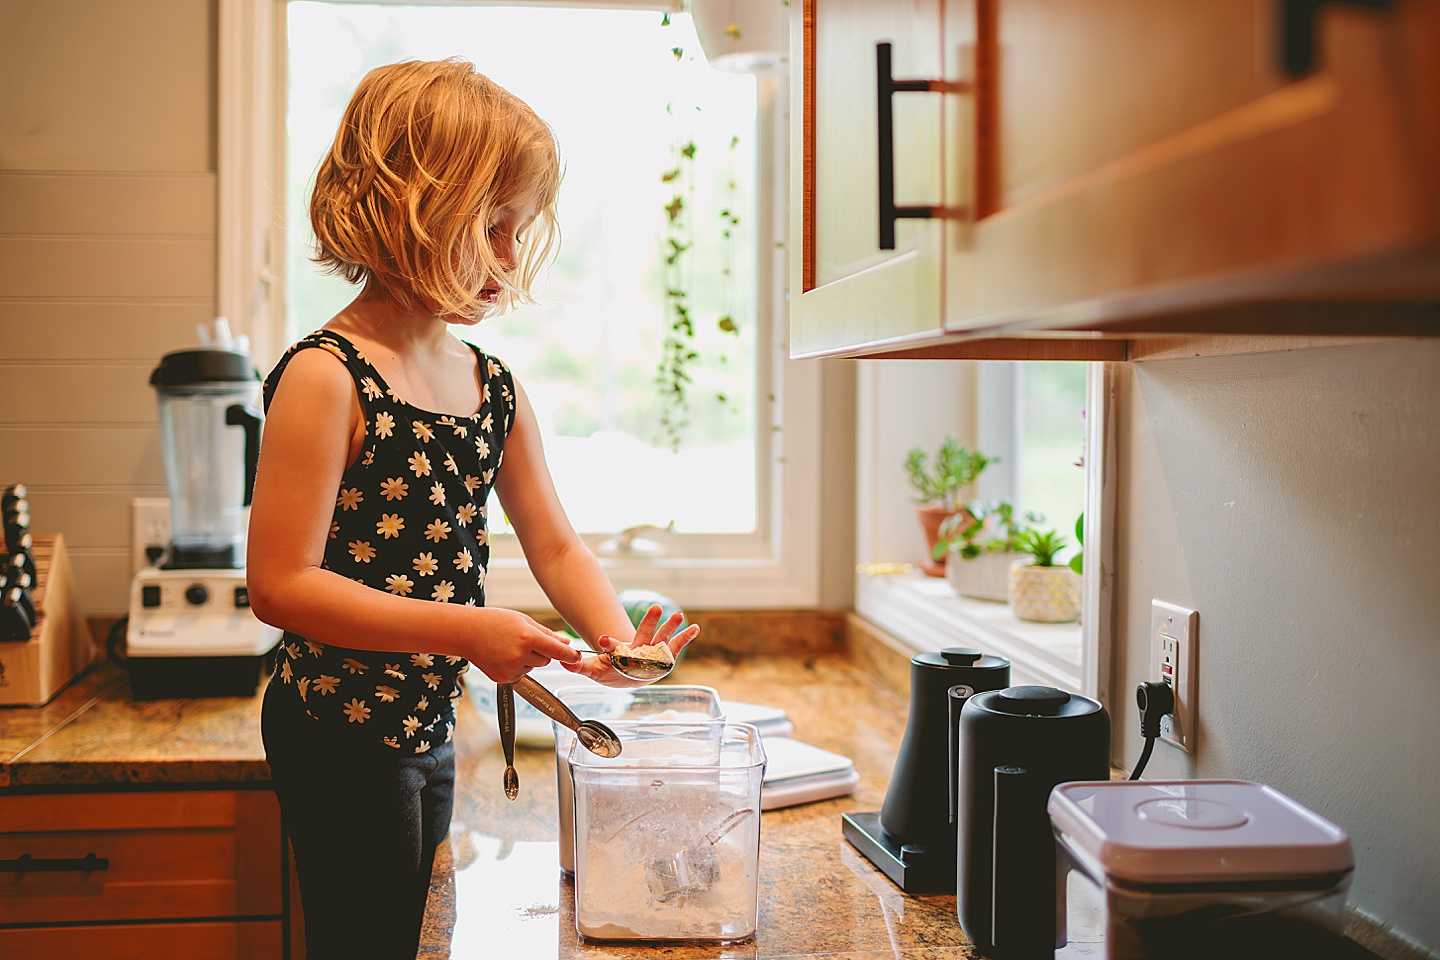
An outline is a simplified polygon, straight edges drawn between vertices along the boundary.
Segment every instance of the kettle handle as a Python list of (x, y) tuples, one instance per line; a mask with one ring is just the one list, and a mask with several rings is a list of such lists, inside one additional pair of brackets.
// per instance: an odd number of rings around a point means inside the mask
[(949, 687), (947, 691), (948, 731), (948, 822), (953, 825), (958, 823), (959, 797), (958, 777), (959, 773), (958, 751), (959, 745), (959, 721), (964, 705), (975, 692), (972, 688), (963, 684)]
[(1055, 888), (1050, 831), (1038, 829), (1041, 821), (1048, 827), (1048, 814), (1044, 811), (1049, 789), (1042, 779), (1025, 768), (1012, 765), (1001, 765), (994, 767), (990, 943), (1007, 958), (1052, 957), (1055, 946), (1053, 908), (1037, 901), (1037, 895)]
[(258, 461), (261, 419), (245, 405), (237, 403), (226, 408), (226, 424), (233, 426), (242, 426), (245, 430), (245, 470), (243, 499), (242, 506), (251, 505)]

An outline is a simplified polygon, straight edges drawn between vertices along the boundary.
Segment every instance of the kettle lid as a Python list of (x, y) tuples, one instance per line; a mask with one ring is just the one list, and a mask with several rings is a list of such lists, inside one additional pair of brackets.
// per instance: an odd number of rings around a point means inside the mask
[(989, 671), (994, 670), (1009, 669), (1011, 663), (1007, 659), (983, 653), (977, 649), (965, 647), (947, 647), (937, 651), (922, 652), (912, 656), (911, 662), (920, 666), (945, 670), (958, 670), (963, 669)]

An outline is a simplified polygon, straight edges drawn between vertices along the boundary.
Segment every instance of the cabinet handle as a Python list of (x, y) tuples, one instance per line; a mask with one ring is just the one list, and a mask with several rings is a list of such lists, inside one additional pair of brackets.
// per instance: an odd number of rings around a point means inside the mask
[(42, 872), (92, 872), (109, 870), (109, 858), (102, 858), (91, 852), (82, 858), (36, 859), (27, 853), (11, 860), (0, 860), (0, 873), (15, 873), (20, 874)]
[(1329, 3), (1377, 9), (1387, 8), (1393, 5), (1393, 0), (1278, 0), (1279, 32), (1280, 48), (1279, 52), (1280, 66), (1293, 77), (1299, 77), (1311, 71), (1315, 62), (1316, 31), (1315, 20), (1321, 9)]
[(877, 127), (878, 144), (877, 159), (879, 210), (879, 249), (892, 251), (895, 247), (895, 222), (899, 219), (927, 219), (944, 215), (943, 208), (936, 206), (896, 206), (894, 198), (894, 156), (892, 96), (898, 92), (957, 92), (965, 89), (964, 85), (941, 80), (921, 79), (894, 79), (892, 75), (892, 44), (888, 42), (876, 43)]

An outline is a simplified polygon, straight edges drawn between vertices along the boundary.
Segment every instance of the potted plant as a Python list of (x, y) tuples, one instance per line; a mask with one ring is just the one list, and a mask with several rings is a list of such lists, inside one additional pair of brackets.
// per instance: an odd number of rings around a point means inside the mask
[[(933, 554), (936, 558), (947, 557), (946, 578), (958, 595), (977, 599), (1004, 602), (1008, 599), (1009, 568), (1026, 555), (1021, 549), (1019, 536), (1023, 529), (1014, 517), (1014, 505), (1006, 501), (972, 501), (966, 504), (967, 513), (953, 515), (942, 522)], [(1043, 518), (1027, 513), (1026, 520), (1036, 522)]]
[(908, 480), (915, 493), (913, 501), (919, 505), (919, 520), (926, 537), (927, 553), (920, 566), (930, 576), (944, 576), (944, 551), (937, 558), (934, 553), (940, 526), (947, 518), (956, 515), (969, 516), (961, 501), (962, 490), (973, 482), (989, 464), (998, 460), (972, 450), (960, 443), (956, 434), (944, 438), (932, 460), (919, 445), (910, 450), (904, 462)]
[(1080, 579), (1067, 565), (1056, 565), (1056, 556), (1069, 542), (1054, 530), (1040, 530), (1030, 525), (1020, 533), (1018, 539), (1022, 551), (1032, 557), (1031, 562), (1017, 564), (1011, 568), (1009, 576), (1009, 602), (1013, 613), (1018, 619), (1035, 622), (1062, 623), (1076, 620), (1080, 612)]

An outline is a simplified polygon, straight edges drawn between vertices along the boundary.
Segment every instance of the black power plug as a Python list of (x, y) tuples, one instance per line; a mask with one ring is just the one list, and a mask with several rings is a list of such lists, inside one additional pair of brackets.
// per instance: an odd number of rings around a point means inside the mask
[(1140, 683), (1136, 690), (1136, 702), (1139, 709), (1142, 735), (1145, 739), (1145, 745), (1136, 766), (1129, 779), (1133, 781), (1139, 779), (1151, 755), (1155, 741), (1160, 735), (1162, 718), (1167, 714), (1173, 713), (1175, 706), (1174, 692), (1168, 684), (1163, 682), (1148, 681)]

